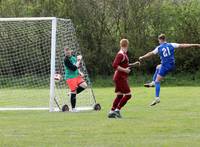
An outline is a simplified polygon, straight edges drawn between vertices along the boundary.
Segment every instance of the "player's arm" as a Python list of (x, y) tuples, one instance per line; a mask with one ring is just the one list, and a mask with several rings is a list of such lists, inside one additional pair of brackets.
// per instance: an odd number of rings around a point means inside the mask
[(80, 68), (80, 64), (82, 59), (82, 55), (78, 55), (77, 57), (77, 61), (76, 65), (78, 68), (79, 75), (82, 77), (84, 77), (84, 75), (81, 71)]
[(84, 74), (79, 70), (81, 69), (78, 69), (79, 75), (82, 77), (84, 77)]
[(117, 54), (117, 55), (112, 65), (115, 70), (121, 71), (127, 73), (131, 72), (130, 71), (130, 69), (128, 68), (124, 68), (119, 65), (122, 61), (123, 59), (123, 55), (121, 54)]
[(156, 47), (153, 51), (149, 52), (146, 54), (140, 57), (139, 56), (139, 61), (141, 61), (154, 55), (158, 54), (158, 47)]
[(66, 58), (65, 56), (64, 62), (65, 66), (69, 68), (70, 70), (75, 71), (79, 68), (78, 67), (77, 65), (73, 65), (67, 56)]
[(196, 47), (200, 47), (200, 44), (178, 44), (177, 48), (183, 48)]
[(155, 54), (152, 50), (151, 52), (149, 52), (146, 54), (140, 57), (139, 56), (139, 61), (141, 61), (152, 56), (156, 54), (156, 52)]
[(82, 58), (82, 55), (78, 55), (77, 57), (77, 61), (76, 66), (79, 67), (80, 67), (81, 62)]
[(124, 68), (120, 66), (118, 66), (117, 69), (119, 71), (126, 72), (124, 73), (129, 73), (131, 71), (129, 67), (128, 68)]
[(140, 62), (139, 61), (135, 61), (137, 62), (131, 63), (130, 62), (129, 67), (131, 67), (140, 66)]

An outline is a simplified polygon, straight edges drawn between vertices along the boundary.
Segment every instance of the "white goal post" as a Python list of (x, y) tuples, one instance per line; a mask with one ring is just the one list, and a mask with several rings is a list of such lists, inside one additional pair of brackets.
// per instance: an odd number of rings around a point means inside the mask
[[(63, 78), (65, 74), (63, 65), (64, 57), (64, 47), (68, 47), (74, 50), (74, 54), (75, 56), (81, 53), (77, 40), (74, 27), (70, 19), (62, 19), (54, 17), (34, 17), (28, 18), (0, 18), (0, 110), (35, 110), (49, 110), (50, 112), (59, 111), (64, 104), (70, 105), (68, 92), (69, 90), (62, 77), (60, 81), (55, 82), (55, 74), (59, 73)], [(84, 61), (83, 61), (81, 69), (85, 76), (85, 79), (88, 85), (88, 89), (78, 96), (77, 105), (80, 110), (94, 109), (92, 108), (96, 103), (95, 97), (92, 89), (91, 84)], [(49, 107), (46, 102), (49, 96)], [(51, 87), (48, 93), (48, 87)]]
[(54, 78), (55, 70), (55, 60), (56, 54), (55, 56), (56, 50), (56, 32), (57, 22), (56, 18), (53, 18), (52, 21), (52, 27), (51, 42), (51, 68), (50, 83), (50, 97), (49, 110), (50, 112), (54, 111), (53, 108), (53, 100), (55, 96), (55, 90), (54, 92), (55, 82)]

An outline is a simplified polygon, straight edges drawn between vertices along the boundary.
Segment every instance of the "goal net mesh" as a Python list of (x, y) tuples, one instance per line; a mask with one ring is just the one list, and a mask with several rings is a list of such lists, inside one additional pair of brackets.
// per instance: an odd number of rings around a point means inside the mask
[[(51, 54), (52, 24), (52, 20), (26, 20), (2, 21), (0, 19), (0, 107), (3, 108), (27, 108), (31, 107), (40, 108), (49, 108), (49, 95), (51, 63)], [(55, 72), (56, 73), (61, 74), (64, 78), (64, 47), (68, 47), (73, 49), (75, 56), (81, 53), (76, 37), (75, 30), (72, 23), (70, 19), (57, 19), (56, 40)], [(54, 94), (54, 100), (52, 101), (54, 110), (58, 110), (65, 104), (70, 105), (70, 98), (69, 90), (63, 77), (60, 81), (55, 81)], [(89, 85), (88, 89), (84, 91), (77, 96), (77, 107), (91, 107), (94, 105), (95, 101), (91, 87), (90, 81), (84, 62), (82, 64), (81, 70), (85, 75), (85, 79)]]

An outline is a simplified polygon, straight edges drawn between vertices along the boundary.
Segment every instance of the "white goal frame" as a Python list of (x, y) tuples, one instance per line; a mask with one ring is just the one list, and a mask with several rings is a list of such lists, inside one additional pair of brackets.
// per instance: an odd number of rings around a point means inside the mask
[[(40, 107), (42, 108), (36, 107), (31, 107), (11, 108), (7, 107), (3, 108), (0, 108), (0, 111), (15, 110), (49, 110), (49, 112), (60, 111), (61, 111), (60, 107), (58, 106), (57, 102), (54, 103), (56, 95), (55, 87), (56, 85), (54, 77), (56, 73), (56, 57), (57, 37), (57, 32), (59, 28), (59, 24), (58, 24), (60, 20), (63, 20), (63, 19), (58, 18), (54, 17), (19, 17), (17, 18), (0, 18), (0, 21), (3, 22), (12, 22), (19, 21), (17, 22), (24, 21), (44, 21), (46, 20), (51, 21), (50, 27), (51, 27), (51, 35), (51, 42), (50, 46), (51, 50), (50, 61), (50, 82), (49, 103), (49, 107)], [(88, 80), (90, 89), (90, 94), (93, 99), (93, 104), (94, 105), (77, 107), (77, 110), (94, 110), (94, 107), (96, 103), (96, 100), (92, 89), (90, 80)], [(54, 108), (54, 104), (56, 103), (59, 108)], [(64, 19), (64, 20), (69, 21), (72, 21), (69, 19)], [(85, 70), (87, 74), (87, 70), (85, 66)], [(88, 73), (87, 76), (88, 78)]]
[[(50, 42), (51, 42), (49, 48), (50, 50), (51, 48), (50, 63), (50, 82), (49, 103), (49, 107), (22, 107), (14, 108), (8, 107), (0, 108), (0, 111), (15, 110), (49, 110), (49, 112), (60, 111), (61, 111), (60, 104), (57, 103), (56, 96), (57, 91), (55, 89), (56, 85), (54, 77), (56, 73), (56, 55), (57, 57), (56, 49), (57, 45), (58, 45), (56, 41), (57, 41), (57, 35), (59, 35), (59, 33), (57, 34), (59, 27), (59, 22), (60, 20), (72, 21), (69, 19), (62, 19), (54, 17), (21, 17), (16, 18), (0, 18), (0, 22), (11, 22), (30, 21), (46, 21), (44, 20), (50, 21), (50, 24), (51, 30), (48, 31), (51, 32), (50, 37), (51, 37)], [(77, 107), (77, 110), (95, 110), (96, 104), (100, 106), (100, 105), (96, 103), (96, 101), (92, 88), (91, 83), (88, 76), (87, 71), (87, 70), (84, 63), (83, 62), (84, 68), (81, 70), (84, 70), (86, 73), (86, 77), (88, 84), (88, 90), (91, 99), (90, 98), (88, 102), (91, 104), (88, 106), (83, 106)], [(57, 106), (57, 108), (53, 107), (55, 106), (54, 104), (58, 105)]]

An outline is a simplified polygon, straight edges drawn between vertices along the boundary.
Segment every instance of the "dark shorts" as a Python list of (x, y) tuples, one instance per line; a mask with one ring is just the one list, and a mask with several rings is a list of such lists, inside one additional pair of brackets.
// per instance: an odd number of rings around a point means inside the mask
[(158, 73), (160, 76), (165, 77), (167, 74), (175, 69), (175, 65), (173, 64), (170, 64), (166, 65), (161, 65), (160, 69)]
[(131, 92), (128, 82), (128, 80), (126, 79), (117, 79), (119, 80), (114, 80), (115, 86), (115, 92), (117, 93), (118, 92), (122, 92), (120, 93), (126, 94)]

